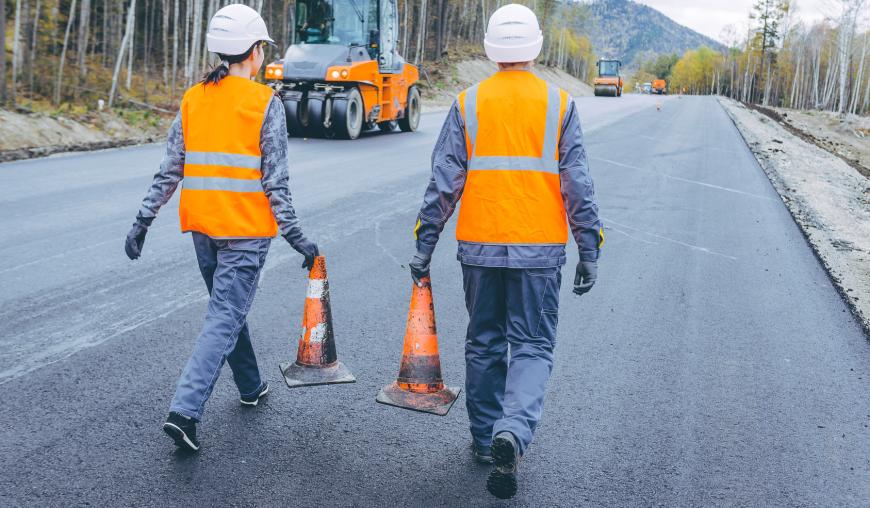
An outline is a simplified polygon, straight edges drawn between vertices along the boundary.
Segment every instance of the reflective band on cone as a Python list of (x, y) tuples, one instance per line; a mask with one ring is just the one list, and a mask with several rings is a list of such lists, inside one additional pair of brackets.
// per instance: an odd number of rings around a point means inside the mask
[(302, 330), (298, 345), (297, 360), (293, 363), (280, 364), (281, 370), (288, 387), (294, 387), (355, 382), (355, 376), (338, 360), (333, 331), (325, 257), (317, 256), (310, 272), (303, 317)]
[(443, 416), (447, 414), (461, 391), (460, 387), (445, 387), (442, 378), (430, 278), (421, 278), (422, 288), (414, 283), (408, 317), (402, 359), (397, 381), (386, 386), (380, 392), (375, 400), (379, 403)]

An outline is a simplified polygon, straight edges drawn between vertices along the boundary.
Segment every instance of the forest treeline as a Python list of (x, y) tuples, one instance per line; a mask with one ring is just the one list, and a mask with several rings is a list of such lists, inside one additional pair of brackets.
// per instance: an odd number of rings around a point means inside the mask
[[(215, 63), (204, 46), (208, 20), (216, 10), (232, 1), (221, 0), (0, 0), (0, 40), (5, 41), (5, 50), (0, 61), (0, 104), (47, 103), (68, 108), (93, 109), (101, 98), (108, 105), (119, 103), (157, 109), (173, 109), (184, 89), (194, 83)], [(488, 18), (505, 1), (495, 0), (398, 0), (399, 50), (406, 59), (425, 69), (454, 53), (483, 54), (481, 43)], [(573, 29), (587, 13), (587, 6), (550, 0), (521, 1), (537, 12), (546, 35), (541, 62), (561, 68), (583, 80), (594, 74), (595, 56), (589, 38)], [(279, 47), (267, 56), (267, 60), (280, 58), (292, 38), (295, 2), (288, 0), (249, 0), (242, 2), (260, 11)]]
[(844, 113), (867, 114), (870, 110), (870, 30), (859, 31), (859, 25), (868, 16), (866, 0), (840, 0), (833, 4), (838, 11), (829, 19), (810, 24), (795, 20), (795, 3), (782, 0), (759, 0), (752, 9), (750, 31), (741, 38), (733, 30), (725, 35), (731, 49), (721, 52), (704, 47), (680, 55), (663, 56), (646, 62), (633, 81), (643, 82), (654, 77), (666, 77), (672, 93), (705, 94), (720, 94), (746, 102), (800, 109), (814, 109)]

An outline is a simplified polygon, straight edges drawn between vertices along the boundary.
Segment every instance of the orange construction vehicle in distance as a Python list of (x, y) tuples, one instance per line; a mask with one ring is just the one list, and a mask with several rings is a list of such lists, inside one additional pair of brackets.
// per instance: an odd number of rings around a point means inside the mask
[(600, 59), (597, 64), (598, 70), (598, 75), (593, 82), (595, 96), (603, 96), (620, 97), (622, 94), (624, 83), (619, 73), (621, 65), (621, 61), (613, 59)]
[(377, 127), (386, 132), (400, 129), (405, 132), (417, 131), (420, 119), (421, 105), (418, 87), (419, 73), (418, 68), (405, 62), (398, 52), (398, 24), (396, 0), (296, 0), (291, 44), (282, 59), (267, 65), (265, 72), (266, 82), (278, 92), (285, 108), (288, 130), (291, 136), (355, 139), (365, 130)]
[(661, 95), (667, 94), (667, 85), (666, 80), (662, 79), (656, 79), (652, 81), (652, 87), (651, 85), (652, 92), (650, 93), (655, 93)]

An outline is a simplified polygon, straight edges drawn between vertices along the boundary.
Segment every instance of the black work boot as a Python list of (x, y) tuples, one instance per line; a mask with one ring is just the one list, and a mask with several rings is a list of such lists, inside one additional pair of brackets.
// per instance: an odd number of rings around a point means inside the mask
[(176, 412), (170, 412), (168, 417), (163, 426), (164, 432), (172, 438), (177, 446), (182, 449), (193, 452), (198, 451), (200, 444), (196, 437), (196, 422), (192, 419)]
[(520, 458), (515, 437), (509, 432), (499, 432), (492, 441), (492, 454), (495, 467), (491, 472), (487, 480), (487, 490), (496, 497), (502, 499), (510, 499), (517, 493), (517, 471)]
[(491, 448), (490, 446), (486, 446), (480, 445), (476, 442), (472, 442), (471, 449), (472, 447), (472, 455), (475, 461), (480, 464), (488, 465), (493, 464), (493, 460)]
[(260, 399), (265, 397), (269, 391), (269, 387), (268, 383), (264, 383), (258, 392), (250, 396), (244, 397), (240, 397), (240, 403), (244, 406), (254, 407), (258, 405)]

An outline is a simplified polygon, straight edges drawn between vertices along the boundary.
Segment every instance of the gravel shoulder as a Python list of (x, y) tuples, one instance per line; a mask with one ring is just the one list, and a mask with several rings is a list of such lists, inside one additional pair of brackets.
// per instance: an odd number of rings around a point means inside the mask
[(136, 121), (128, 121), (121, 115), (109, 112), (82, 114), (79, 118), (41, 113), (28, 113), (0, 110), (0, 162), (4, 162), (45, 156), (61, 152), (84, 151), (118, 147), (151, 142), (164, 138), (172, 117), (154, 115), (147, 118), (135, 113)]
[(720, 98), (720, 103), (732, 119), (761, 166), (802, 230), (849, 306), (864, 328), (866, 334), (870, 334), (870, 180), (842, 159), (842, 155), (835, 155), (793, 134), (782, 124), (761, 113), (730, 99)]

